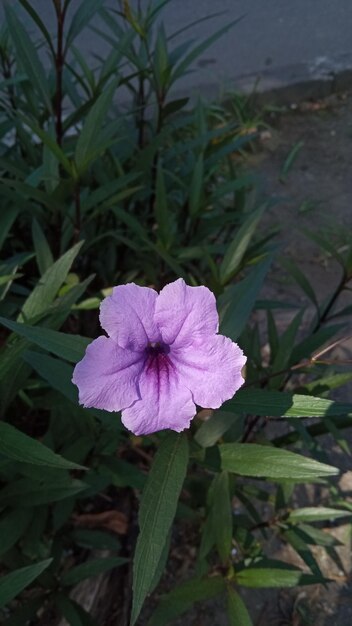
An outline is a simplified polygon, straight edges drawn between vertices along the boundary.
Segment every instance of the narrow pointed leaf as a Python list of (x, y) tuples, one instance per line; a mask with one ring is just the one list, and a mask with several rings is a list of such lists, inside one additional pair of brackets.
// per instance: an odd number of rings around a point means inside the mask
[(40, 30), (46, 41), (51, 52), (53, 58), (55, 58), (55, 50), (52, 41), (51, 37), (45, 25), (41, 19), (39, 14), (33, 8), (28, 0), (18, 0), (22, 6), (28, 13), (37, 26)]
[(227, 610), (229, 621), (229, 626), (253, 626), (252, 621), (248, 612), (247, 608), (242, 599), (240, 595), (233, 589), (229, 587), (228, 590), (228, 597)]
[(228, 288), (226, 292), (219, 298), (220, 312), (220, 332), (235, 341), (239, 337), (247, 323), (250, 314), (254, 306), (271, 263), (271, 258), (268, 258), (256, 267), (240, 282)]
[(80, 5), (77, 10), (72, 19), (67, 35), (65, 45), (65, 49), (68, 49), (72, 44), (74, 40), (80, 33), (89, 23), (94, 16), (97, 12), (102, 6), (102, 0), (84, 0)]
[(163, 597), (148, 623), (148, 626), (170, 626), (173, 620), (187, 611), (197, 602), (205, 601), (215, 597), (223, 593), (226, 589), (226, 584), (224, 578), (220, 576), (213, 576), (215, 577), (204, 579), (193, 579), (179, 586)]
[(49, 560), (42, 561), (36, 564), (16, 570), (2, 577), (0, 581), (0, 608), (3, 608), (12, 600), (24, 589), (28, 586), (49, 566), (53, 559), (47, 559)]
[(77, 335), (71, 335), (38, 326), (31, 326), (23, 323), (19, 323), (0, 317), (0, 323), (17, 334), (25, 338), (29, 341), (48, 351), (55, 355), (71, 362), (76, 363), (83, 358), (85, 351), (91, 340), (87, 338)]
[(285, 450), (269, 446), (264, 446), (256, 444), (249, 444), (232, 443), (219, 445), (222, 469), (239, 475), (257, 477), (263, 477), (275, 480), (285, 479), (298, 480), (313, 480), (319, 477), (324, 477), (336, 475), (340, 472), (337, 468), (324, 464), (307, 457)]
[(227, 250), (220, 267), (220, 276), (221, 284), (224, 285), (237, 273), (241, 266), (243, 258), (265, 210), (265, 206), (259, 208), (250, 215), (236, 233), (232, 241)]
[(352, 515), (350, 512), (345, 510), (329, 508), (327, 507), (303, 507), (305, 508), (296, 509), (289, 514), (287, 521), (292, 522), (311, 522), (328, 520), (329, 521)]
[(151, 588), (153, 581), (176, 511), (178, 499), (181, 491), (186, 473), (189, 455), (187, 437), (183, 434), (179, 435), (170, 432), (164, 438), (157, 453), (145, 487), (142, 496), (139, 517), (140, 531), (135, 552), (133, 576), (133, 599), (131, 625), (135, 624), (145, 599)]
[(37, 51), (24, 27), (18, 18), (15, 10), (11, 7), (9, 3), (5, 3), (5, 8), (7, 23), (12, 41), (14, 45), (18, 59), (20, 63), (27, 75), (30, 82), (41, 96), (49, 111), (52, 111), (50, 95), (48, 88), (48, 83), (45, 72), (38, 55)]
[(67, 586), (74, 585), (88, 578), (97, 576), (102, 573), (109, 571), (126, 563), (128, 559), (117, 557), (110, 557), (108, 558), (100, 558), (92, 559), (74, 567), (66, 572), (64, 574), (61, 578), (62, 585)]
[(312, 575), (306, 574), (300, 570), (296, 569), (271, 568), (267, 567), (262, 568), (258, 567), (252, 568), (248, 568), (243, 570), (237, 574), (236, 581), (242, 586), (253, 588), (274, 588), (295, 587), (299, 585), (307, 585), (321, 583), (325, 582), (323, 578)]
[(242, 411), (248, 414), (266, 417), (285, 417), (290, 418), (313, 417), (329, 417), (349, 415), (352, 417), (352, 403), (341, 403), (326, 399), (305, 395), (293, 394), (289, 392), (269, 391), (247, 388), (238, 391), (232, 400), (225, 403), (222, 407), (222, 411), (229, 410), (237, 413)]
[(23, 357), (24, 361), (30, 365), (43, 379), (47, 381), (52, 388), (61, 392), (64, 396), (75, 404), (78, 404), (78, 393), (76, 388), (71, 381), (72, 380), (73, 368), (72, 366), (58, 359), (47, 355), (32, 351), (26, 351)]
[(0, 454), (7, 458), (25, 463), (61, 469), (83, 469), (81, 466), (71, 462), (56, 454), (50, 449), (45, 446), (38, 441), (26, 435), (11, 425), (3, 421), (0, 421)]
[(1, 517), (0, 524), (0, 556), (12, 548), (23, 535), (33, 516), (33, 512), (29, 509), (20, 507), (6, 513), (8, 514)]
[(173, 72), (172, 77), (172, 82), (173, 82), (185, 74), (192, 63), (200, 56), (214, 43), (233, 27), (233, 26), (239, 22), (242, 18), (241, 17), (231, 22), (212, 35), (204, 41), (199, 44), (188, 54), (186, 56), (176, 67)]
[(107, 115), (116, 87), (116, 80), (101, 94), (88, 114), (76, 145), (75, 154), (75, 161), (79, 172), (83, 172), (89, 164), (92, 158), (96, 156), (97, 142), (97, 135)]
[(225, 564), (228, 560), (230, 555), (232, 540), (232, 509), (229, 488), (229, 477), (227, 472), (221, 472), (214, 480), (212, 494), (213, 493), (211, 510), (213, 529), (216, 545), (221, 561)]
[(32, 234), (33, 242), (37, 260), (37, 264), (41, 275), (44, 275), (47, 270), (53, 265), (54, 261), (48, 242), (42, 229), (35, 218), (32, 223)]
[(239, 418), (230, 412), (225, 412), (220, 410), (215, 412), (208, 420), (204, 422), (195, 434), (195, 439), (199, 445), (205, 448), (213, 446), (234, 423)]
[(70, 498), (86, 490), (88, 485), (78, 480), (65, 481), (61, 483), (57, 480), (54, 482), (35, 481), (29, 478), (24, 478), (13, 482), (0, 490), (0, 502), (2, 506), (17, 506), (19, 501), (23, 507), (32, 507), (54, 502)]
[(20, 318), (22, 321), (28, 320), (46, 311), (52, 303), (65, 280), (74, 260), (82, 246), (82, 241), (70, 249), (51, 266), (40, 279), (38, 283), (25, 302), (23, 306)]
[(281, 263), (286, 270), (290, 273), (297, 283), (301, 288), (317, 309), (319, 308), (317, 298), (314, 290), (308, 279), (296, 263), (290, 259), (281, 259)]

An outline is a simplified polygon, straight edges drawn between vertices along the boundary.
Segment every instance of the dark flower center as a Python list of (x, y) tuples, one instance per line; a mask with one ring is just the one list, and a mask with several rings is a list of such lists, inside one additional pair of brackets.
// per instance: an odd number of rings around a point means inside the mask
[(160, 355), (166, 355), (170, 352), (170, 348), (168, 345), (161, 342), (155, 342), (157, 343), (152, 343), (148, 345), (147, 350), (148, 355), (153, 358), (157, 357)]
[(148, 344), (146, 351), (146, 372), (154, 378), (155, 382), (159, 388), (162, 380), (168, 381), (170, 374), (173, 369), (173, 367), (169, 357), (170, 347), (162, 342)]

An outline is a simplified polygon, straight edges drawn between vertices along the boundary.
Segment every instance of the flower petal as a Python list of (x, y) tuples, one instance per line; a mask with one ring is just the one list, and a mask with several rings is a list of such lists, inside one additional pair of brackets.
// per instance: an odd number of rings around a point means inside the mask
[(104, 299), (101, 304), (100, 311), (100, 323), (103, 328), (118, 344), (122, 348), (139, 351), (143, 350), (149, 343), (160, 341), (161, 337), (154, 320), (155, 305), (158, 294), (152, 289), (139, 286), (133, 283), (120, 286), (114, 288), (112, 295)]
[(230, 399), (242, 385), (244, 380), (240, 372), (245, 363), (246, 358), (239, 346), (226, 337), (218, 335), (205, 341), (202, 345), (183, 348), (173, 350), (170, 356), (180, 378), (191, 391), (195, 403), (204, 408), (219, 408), (225, 401)]
[(139, 398), (138, 383), (138, 377), (143, 367), (145, 359), (141, 354), (120, 348), (114, 340), (101, 336), (90, 344), (87, 349), (84, 357), (75, 367), (72, 380), (79, 390), (79, 403), (86, 407), (93, 407), (110, 411), (118, 411), (130, 405)]
[(122, 421), (125, 426), (136, 435), (145, 435), (165, 429), (171, 429), (179, 432), (189, 427), (190, 422), (196, 413), (196, 408), (192, 399), (192, 395), (188, 388), (180, 384), (177, 376), (166, 368), (161, 368), (154, 370), (144, 368), (139, 380), (140, 399), (122, 412)]
[(164, 287), (158, 296), (155, 309), (155, 318), (161, 333), (163, 341), (168, 345), (180, 346), (198, 342), (218, 331), (218, 316), (214, 294), (205, 287), (189, 287), (181, 278)]

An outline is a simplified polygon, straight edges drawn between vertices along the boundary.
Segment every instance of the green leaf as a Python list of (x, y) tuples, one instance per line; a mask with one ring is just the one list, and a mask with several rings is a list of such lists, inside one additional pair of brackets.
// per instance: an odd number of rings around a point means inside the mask
[(319, 377), (317, 380), (305, 383), (303, 387), (305, 391), (319, 395), (327, 391), (338, 388), (352, 381), (352, 372), (344, 372), (339, 374), (334, 374), (330, 376), (323, 377)]
[(11, 283), (16, 279), (23, 276), (23, 274), (19, 274), (13, 273), (14, 274), (0, 276), (0, 286), (8, 285), (8, 283)]
[(229, 23), (224, 27), (219, 30), (208, 38), (193, 48), (179, 64), (173, 69), (172, 76), (172, 82), (183, 76), (188, 69), (191, 64), (201, 55), (214, 43), (233, 27), (233, 26), (239, 22), (242, 17)]
[(168, 560), (170, 550), (172, 535), (172, 528), (171, 528), (165, 542), (159, 561), (157, 568), (156, 567), (155, 573), (150, 589), (150, 594), (156, 589), (165, 570)]
[(90, 163), (91, 159), (96, 156), (97, 144), (100, 140), (97, 140), (97, 135), (107, 115), (116, 87), (116, 81), (114, 81), (99, 97), (91, 109), (85, 121), (84, 125), (77, 142), (75, 152), (75, 162), (79, 173), (83, 173)]
[(30, 585), (51, 563), (53, 559), (47, 559), (49, 560), (42, 561), (34, 565), (29, 566), (16, 570), (5, 576), (4, 575), (0, 581), (0, 608), (3, 608), (12, 600), (24, 589)]
[(249, 215), (247, 219), (237, 231), (234, 238), (226, 251), (220, 267), (220, 280), (222, 285), (226, 285), (239, 270), (244, 256), (265, 210), (266, 206), (261, 206), (261, 207)]
[(253, 626), (253, 624), (247, 609), (240, 595), (235, 590), (228, 586), (228, 598), (227, 611), (229, 622), (229, 626)]
[(294, 145), (286, 159), (282, 168), (280, 176), (280, 181), (285, 182), (290, 171), (300, 151), (304, 146), (304, 141), (299, 141)]
[(247, 276), (247, 277), (240, 282), (228, 288), (223, 295), (219, 298), (220, 314), (220, 332), (234, 341), (240, 336), (248, 320), (250, 314), (253, 308), (271, 263), (272, 259), (270, 257), (259, 263)]
[(85, 579), (97, 576), (102, 573), (125, 564), (129, 560), (125, 558), (115, 557), (108, 558), (98, 558), (89, 560), (82, 564), (76, 566), (64, 573), (61, 579), (61, 584), (65, 586), (71, 586), (76, 584)]
[(341, 266), (344, 270), (345, 262), (343, 256), (338, 252), (338, 248), (332, 240), (328, 233), (326, 234), (321, 234), (315, 231), (311, 231), (305, 228), (299, 229), (310, 239), (314, 241), (321, 248), (335, 259)]
[[(298, 312), (289, 325), (280, 337), (276, 355), (273, 361), (272, 368), (273, 373), (278, 373), (287, 368), (293, 350), (295, 339), (301, 323), (304, 312), (304, 310)], [(285, 379), (285, 373), (273, 377), (270, 381), (271, 388), (279, 388)]]
[[(30, 128), (37, 137), (40, 138), (44, 146), (48, 149), (50, 153), (63, 167), (71, 178), (73, 175), (73, 168), (71, 162), (59, 145), (57, 144), (55, 136), (52, 133), (44, 131), (35, 121), (27, 116), (17, 113), (17, 115), (22, 122)], [(51, 194), (47, 194), (29, 185), (16, 181), (12, 184), (16, 190), (16, 188), (26, 196), (32, 197), (42, 202), (52, 210), (56, 205), (52, 206), (55, 197)]]
[(283, 258), (285, 259), (281, 259), (281, 263), (286, 270), (292, 275), (296, 282), (318, 310), (319, 307), (315, 292), (309, 281), (306, 276), (301, 270), (295, 262), (291, 259)]
[(186, 473), (189, 455), (187, 438), (184, 434), (178, 435), (170, 431), (163, 439), (156, 455), (145, 487), (142, 495), (139, 516), (140, 531), (135, 552), (133, 576), (133, 600), (131, 622), (132, 626), (135, 624), (145, 599), (151, 587), (163, 550), (169, 532), (176, 512), (177, 504)]
[(205, 448), (213, 446), (232, 425), (239, 418), (236, 416), (229, 412), (219, 410), (215, 412), (211, 417), (204, 422), (202, 424), (195, 435), (195, 441), (201, 446)]
[(318, 350), (335, 336), (340, 330), (345, 329), (345, 324), (337, 324), (324, 327), (313, 333), (296, 345), (292, 352), (289, 363), (291, 365), (298, 363), (303, 359), (311, 357)]
[(180, 264), (176, 262), (172, 256), (168, 254), (165, 250), (155, 244), (146, 236), (146, 232), (137, 219), (130, 213), (128, 213), (122, 209), (115, 207), (111, 207), (117, 218), (127, 225), (129, 229), (137, 235), (141, 240), (145, 244), (155, 253), (162, 258), (169, 267), (180, 277), (182, 277), (187, 281), (187, 277)]
[(5, 553), (17, 543), (24, 533), (32, 518), (33, 512), (29, 509), (25, 509), (19, 507), (2, 516), (0, 520), (0, 535), (1, 539), (0, 544), (0, 555)]
[(73, 367), (58, 359), (39, 353), (30, 351), (26, 351), (23, 358), (41, 377), (49, 383), (52, 388), (61, 392), (64, 396), (77, 405), (78, 403), (78, 395), (77, 390), (71, 381), (73, 372)]
[(84, 469), (83, 467), (72, 462), (68, 461), (45, 446), (38, 441), (26, 435), (4, 421), (0, 421), (0, 454), (13, 460), (31, 464), (62, 469)]
[(232, 542), (232, 509), (229, 488), (229, 477), (227, 472), (222, 472), (215, 477), (212, 489), (212, 497), (211, 510), (213, 530), (217, 549), (221, 560), (224, 564), (228, 562), (230, 554)]
[[(4, 414), (6, 408), (19, 391), (23, 388), (30, 373), (30, 369), (24, 364), (20, 364), (20, 358), (23, 358), (23, 353), (26, 349), (28, 345), (28, 341), (22, 338), (15, 341), (11, 341), (11, 349), (3, 351), (0, 363), (0, 382), (2, 403), (0, 405), (0, 412)], [(50, 307), (50, 316), (47, 317), (46, 324), (51, 328), (58, 328), (63, 324), (70, 313), (74, 304), (83, 293), (92, 279), (91, 277), (73, 287), (66, 293), (58, 298), (55, 304)], [(54, 380), (54, 389), (56, 384), (62, 382)], [(73, 387), (70, 383), (70, 390), (72, 394)], [(77, 404), (77, 396), (75, 396), (75, 401)]]
[(326, 547), (332, 547), (337, 546), (342, 544), (338, 541), (335, 537), (329, 533), (307, 524), (300, 524), (299, 529), (300, 533), (304, 533), (304, 538), (307, 544), (312, 545), (318, 545)]
[(65, 52), (71, 46), (74, 40), (80, 33), (89, 23), (96, 13), (102, 6), (102, 0), (84, 0), (80, 5), (77, 10), (72, 19), (67, 35), (65, 45)]
[(7, 209), (3, 206), (0, 217), (0, 251), (4, 243), (11, 228), (17, 217), (20, 210), (14, 207), (12, 205), (11, 208)]
[(347, 511), (325, 507), (303, 507), (305, 508), (296, 509), (290, 513), (287, 519), (288, 522), (311, 522), (329, 520), (329, 521), (352, 515)]
[(109, 474), (112, 484), (118, 487), (130, 487), (141, 490), (143, 489), (146, 481), (146, 477), (136, 465), (122, 460), (115, 457), (105, 457), (100, 463), (100, 471)]
[(165, 121), (167, 117), (177, 112), (181, 109), (189, 102), (189, 98), (187, 97), (183, 97), (185, 98), (181, 98), (170, 101), (165, 105), (162, 111), (162, 116), (164, 121)]
[(37, 264), (41, 275), (44, 275), (47, 270), (53, 265), (54, 261), (49, 245), (42, 229), (36, 219), (33, 219), (32, 224), (32, 234), (34, 249), (36, 254)]
[(301, 558), (305, 564), (309, 567), (312, 573), (318, 577), (323, 578), (323, 576), (318, 564), (306, 542), (304, 538), (301, 534), (298, 529), (292, 527), (292, 528), (285, 530), (282, 534), (283, 539), (288, 542)]
[(120, 542), (116, 535), (108, 531), (98, 530), (91, 530), (83, 528), (75, 528), (70, 534), (75, 544), (85, 548), (103, 550), (110, 550), (119, 552), (121, 547)]
[(55, 50), (49, 33), (39, 15), (31, 6), (28, 0), (18, 0), (22, 6), (28, 13), (39, 29), (46, 40), (47, 43), (52, 55), (53, 59), (55, 58)]
[(352, 305), (348, 305), (350, 306), (344, 307), (332, 315), (328, 315), (330, 320), (337, 317), (349, 315), (352, 313)]
[(270, 363), (272, 364), (279, 348), (279, 338), (275, 321), (274, 316), (269, 308), (267, 311), (267, 321), (268, 337), (270, 348)]
[(42, 327), (28, 325), (23, 323), (19, 323), (0, 317), (0, 323), (22, 337), (57, 356), (67, 360), (71, 362), (76, 363), (83, 358), (85, 351), (91, 340), (79, 335), (70, 335)]
[(9, 3), (5, 3), (5, 9), (7, 24), (16, 52), (17, 58), (27, 75), (30, 82), (41, 96), (49, 111), (52, 112), (52, 108), (49, 90), (48, 89), (48, 83), (45, 72), (35, 48), (29, 36), (18, 18), (15, 10), (11, 7)]
[(191, 217), (194, 217), (198, 214), (201, 204), (202, 193), (204, 184), (204, 163), (203, 154), (200, 154), (195, 164), (190, 187), (189, 204), (189, 208)]
[(79, 252), (83, 242), (79, 242), (58, 259), (45, 273), (40, 280), (23, 305), (20, 317), (20, 321), (24, 321), (29, 320), (45, 312), (52, 303), (65, 280), (76, 257)]
[(167, 46), (167, 41), (163, 23), (162, 21), (157, 31), (156, 40), (154, 45), (153, 66), (153, 75), (156, 85), (156, 89), (159, 93), (162, 92), (166, 93), (168, 86), (170, 75), (170, 67)]
[(189, 581), (179, 586), (163, 597), (148, 623), (148, 626), (170, 626), (171, 622), (180, 615), (191, 609), (196, 602), (205, 601), (215, 597), (225, 592), (226, 588), (226, 584), (224, 578), (220, 576), (214, 576), (214, 577), (201, 580), (195, 579)]
[(35, 481), (28, 478), (24, 478), (13, 482), (7, 486), (0, 490), (0, 501), (1, 505), (11, 506), (16, 507), (20, 501), (22, 507), (31, 507), (62, 500), (76, 495), (87, 489), (87, 485), (81, 481), (77, 480), (66, 481), (61, 484), (58, 482)]
[(284, 417), (291, 418), (314, 417), (330, 417), (346, 415), (352, 415), (352, 404), (335, 402), (331, 400), (319, 398), (311, 396), (294, 394), (287, 392), (269, 391), (247, 388), (238, 391), (232, 400), (225, 403), (222, 407), (222, 411), (229, 410), (237, 413), (242, 411), (248, 414), (266, 417)]
[(290, 479), (294, 481), (308, 480), (313, 480), (319, 477), (324, 477), (336, 475), (340, 472), (337, 468), (324, 464), (307, 457), (281, 449), (269, 446), (264, 446), (256, 444), (236, 443), (224, 444), (219, 446), (222, 469), (237, 474), (245, 476), (264, 477), (275, 480), (286, 479)]
[(155, 205), (155, 216), (158, 228), (158, 236), (165, 247), (168, 247), (168, 243), (172, 234), (170, 227), (169, 212), (168, 201), (165, 183), (164, 171), (160, 160), (159, 159), (157, 170)]
[(76, 602), (62, 593), (56, 594), (54, 599), (56, 605), (58, 609), (70, 626), (97, 626), (96, 622), (92, 619), (88, 613)]
[(30, 622), (30, 620), (34, 620), (45, 602), (46, 598), (45, 592), (32, 599), (20, 605), (15, 609), (11, 613), (10, 617), (3, 622), (3, 626), (27, 626)]
[(305, 585), (323, 583), (324, 579), (316, 576), (305, 574), (300, 570), (287, 566), (287, 569), (279, 567), (280, 568), (260, 567), (249, 567), (236, 574), (236, 582), (243, 586), (253, 588), (272, 588), (295, 587), (299, 585)]

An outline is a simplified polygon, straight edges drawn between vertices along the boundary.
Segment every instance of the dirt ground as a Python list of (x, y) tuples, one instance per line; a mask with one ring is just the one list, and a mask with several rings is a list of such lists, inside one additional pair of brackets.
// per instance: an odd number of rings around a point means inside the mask
[[(339, 269), (336, 263), (324, 253), (303, 233), (304, 229), (318, 233), (322, 231), (329, 233), (330, 241), (334, 241), (341, 250), (351, 241), (352, 225), (352, 188), (351, 165), (352, 130), (352, 93), (332, 96), (320, 102), (294, 105), (282, 114), (272, 114), (272, 126), (262, 133), (261, 149), (249, 158), (249, 168), (256, 174), (260, 188), (277, 203), (269, 212), (267, 223), (280, 227), (281, 255), (293, 258), (310, 280), (316, 291), (320, 300), (324, 299), (334, 287), (339, 277)], [(265, 288), (267, 292), (273, 291), (276, 295), (282, 292), (287, 300), (292, 295), (295, 299), (299, 294), (294, 282), (283, 279), (279, 261), (274, 268)], [(296, 156), (285, 173), (285, 165), (295, 150)], [(305, 297), (301, 293), (302, 303)]]

